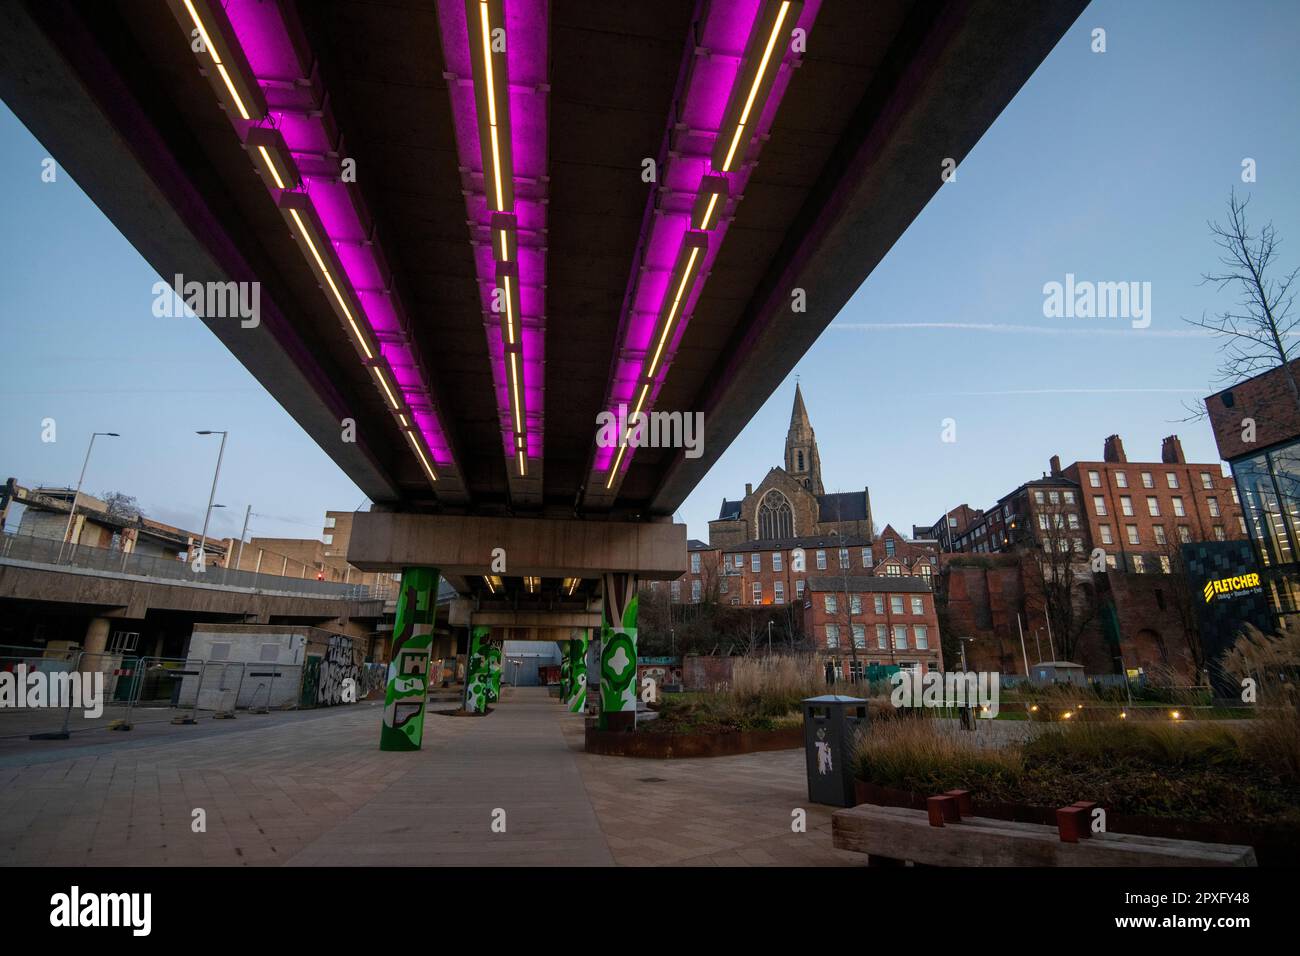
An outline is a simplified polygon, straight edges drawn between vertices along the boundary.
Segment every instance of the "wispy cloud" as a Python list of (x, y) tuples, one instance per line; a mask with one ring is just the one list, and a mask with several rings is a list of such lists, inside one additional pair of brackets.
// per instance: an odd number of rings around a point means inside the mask
[(1025, 389), (981, 391), (939, 392), (925, 392), (917, 394), (934, 395), (982, 396), (1048, 395), (1057, 394), (1182, 394), (1189, 393), (1201, 395), (1207, 391), (1206, 387), (1178, 388), (1116, 388), (1068, 387), (1062, 388)]
[(1079, 327), (1024, 325), (999, 323), (927, 322), (903, 323), (884, 322), (880, 323), (832, 323), (829, 329), (847, 331), (913, 330), (953, 330), (987, 332), (998, 334), (1031, 334), (1053, 336), (1085, 336), (1108, 335), (1177, 338), (1201, 338), (1212, 337), (1213, 333), (1199, 329), (1135, 329), (1130, 327), (1106, 328), (1093, 326)]

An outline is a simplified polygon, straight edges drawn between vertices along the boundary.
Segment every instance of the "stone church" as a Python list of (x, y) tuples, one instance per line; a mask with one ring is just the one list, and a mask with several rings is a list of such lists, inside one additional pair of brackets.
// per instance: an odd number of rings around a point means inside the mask
[(845, 543), (871, 543), (873, 535), (869, 490), (827, 494), (823, 485), (820, 458), (815, 436), (800, 388), (797, 384), (785, 447), (784, 466), (773, 467), (757, 487), (746, 484), (744, 497), (738, 500), (724, 500), (718, 518), (709, 522), (709, 544), (712, 549), (725, 550), (757, 542), (789, 542), (835, 534), (847, 539)]

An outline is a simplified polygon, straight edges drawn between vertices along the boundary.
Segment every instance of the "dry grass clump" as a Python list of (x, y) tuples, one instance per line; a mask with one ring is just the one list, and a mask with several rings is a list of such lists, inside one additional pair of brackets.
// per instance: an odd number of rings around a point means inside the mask
[(1300, 630), (1268, 635), (1247, 624), (1243, 634), (1225, 655), (1220, 665), (1223, 672), (1245, 689), (1247, 679), (1254, 681), (1254, 694), (1258, 715), (1250, 724), (1245, 744), (1257, 758), (1272, 766), (1279, 774), (1300, 785)]
[(1300, 781), (1289, 773), (1287, 760), (1265, 748), (1274, 738), (1255, 736), (1255, 720), (1239, 727), (1217, 722), (1064, 722), (1051, 725), (1023, 742), (990, 747), (978, 737), (926, 718), (877, 723), (861, 736), (857, 749), (857, 775), (874, 783), (927, 795), (957, 788), (972, 790), (978, 801), (1015, 803), (1050, 809), (1081, 799), (1096, 800), (1121, 813), (1214, 822), (1268, 822), (1300, 819)]

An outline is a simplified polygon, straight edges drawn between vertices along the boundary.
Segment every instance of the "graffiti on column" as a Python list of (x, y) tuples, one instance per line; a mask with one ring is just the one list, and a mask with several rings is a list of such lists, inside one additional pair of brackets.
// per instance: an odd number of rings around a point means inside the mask
[(387, 681), (387, 665), (376, 663), (367, 663), (362, 666), (358, 685), (358, 699), (366, 699), (372, 694), (381, 692), (385, 689)]
[(601, 721), (611, 712), (630, 712), (635, 714), (637, 698), (635, 684), (637, 647), (637, 577), (631, 574), (605, 574), (603, 578), (603, 601), (600, 687)]
[(489, 699), (490, 677), (488, 658), (490, 628), (483, 626), (477, 626), (472, 629), (466, 661), (466, 687), (465, 710), (474, 713), (485, 713)]
[(565, 661), (568, 665), (570, 685), (566, 693), (565, 700), (570, 712), (579, 713), (585, 711), (587, 691), (587, 668), (586, 659), (589, 641), (584, 634), (569, 640)]
[(486, 654), (489, 671), (488, 696), (488, 703), (496, 703), (500, 697), (502, 666), (502, 646), (497, 643), (487, 645)]
[(422, 742), (425, 706), (439, 571), (433, 568), (405, 568), (402, 574), (396, 612), (391, 658), (388, 669), (380, 750), (418, 750)]

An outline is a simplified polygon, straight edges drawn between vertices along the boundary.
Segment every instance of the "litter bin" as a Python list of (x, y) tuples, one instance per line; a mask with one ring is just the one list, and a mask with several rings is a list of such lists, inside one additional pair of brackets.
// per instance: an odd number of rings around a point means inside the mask
[(802, 700), (809, 800), (816, 803), (845, 807), (855, 805), (853, 761), (853, 745), (857, 730), (867, 724), (867, 700), (860, 698), (838, 695), (825, 695)]

